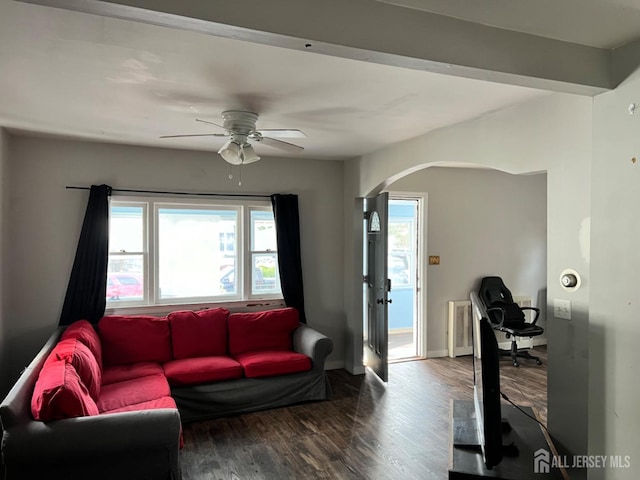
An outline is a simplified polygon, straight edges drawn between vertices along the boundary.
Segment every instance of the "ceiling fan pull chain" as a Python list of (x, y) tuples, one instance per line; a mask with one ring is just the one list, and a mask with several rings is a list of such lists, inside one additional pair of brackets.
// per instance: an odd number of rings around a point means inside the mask
[(242, 162), (239, 166), (239, 179), (238, 186), (241, 186), (242, 184)]
[(229, 164), (229, 172), (228, 176), (229, 180), (232, 180), (233, 178), (232, 170), (232, 166), (233, 165)]

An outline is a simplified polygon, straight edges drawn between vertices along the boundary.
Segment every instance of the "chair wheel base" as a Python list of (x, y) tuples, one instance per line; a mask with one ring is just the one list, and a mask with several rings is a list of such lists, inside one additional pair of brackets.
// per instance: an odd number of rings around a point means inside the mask
[(534, 360), (537, 365), (542, 365), (543, 362), (536, 356), (532, 355), (525, 349), (520, 350), (515, 347), (510, 350), (499, 350), (500, 356), (509, 357), (511, 360), (514, 367), (519, 367), (520, 365), (519, 359), (523, 359)]

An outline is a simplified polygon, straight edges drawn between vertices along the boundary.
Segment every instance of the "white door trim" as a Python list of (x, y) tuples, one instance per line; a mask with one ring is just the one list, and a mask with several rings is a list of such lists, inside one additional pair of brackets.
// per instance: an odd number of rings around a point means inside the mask
[(424, 192), (399, 192), (389, 191), (389, 199), (413, 200), (417, 200), (418, 210), (417, 227), (416, 231), (417, 237), (417, 256), (416, 303), (416, 330), (415, 335), (416, 340), (417, 354), (419, 358), (428, 358), (427, 345), (427, 265), (425, 261), (427, 249), (427, 218), (428, 194)]

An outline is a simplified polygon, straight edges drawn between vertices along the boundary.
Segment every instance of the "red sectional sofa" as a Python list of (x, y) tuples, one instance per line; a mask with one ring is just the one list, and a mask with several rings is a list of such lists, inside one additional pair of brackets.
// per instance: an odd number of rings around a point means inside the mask
[(220, 307), (208, 310), (172, 312), (165, 317), (139, 316), (105, 316), (95, 326), (83, 320), (56, 331), (23, 374), (0, 406), (3, 429), (2, 456), (7, 478), (143, 478), (180, 479), (178, 450), (181, 442), (181, 423), (276, 407), (306, 401), (326, 399), (330, 393), (323, 366), (334, 345), (330, 339), (298, 321), (298, 312), (291, 308), (245, 313), (232, 313)]

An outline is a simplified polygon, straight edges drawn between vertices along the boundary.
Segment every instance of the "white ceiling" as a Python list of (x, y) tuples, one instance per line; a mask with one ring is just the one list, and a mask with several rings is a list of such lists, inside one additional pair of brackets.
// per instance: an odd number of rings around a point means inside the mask
[[(195, 32), (5, 0), (0, 0), (0, 125), (16, 131), (130, 144), (217, 151), (224, 141), (218, 138), (159, 139), (159, 135), (220, 132), (194, 120), (198, 118), (220, 123), (220, 112), (229, 109), (246, 109), (259, 113), (258, 128), (295, 128), (303, 130), (309, 138), (294, 141), (306, 149), (296, 157), (327, 159), (351, 158), (424, 133), (543, 95), (546, 91), (451, 76), (218, 37)], [(634, 40), (640, 24), (640, 10), (633, 0), (541, 0), (529, 3), (524, 0), (470, 0), (466, 1), (400, 0), (395, 2), (484, 23), (492, 23), (593, 46), (606, 47)], [(581, 18), (589, 12), (598, 16), (598, 33), (581, 28), (562, 30), (572, 20), (555, 16), (567, 6)], [(260, 144), (255, 149), (263, 156), (292, 156)], [(527, 6), (533, 4), (556, 5), (545, 15)], [(607, 20), (621, 22), (614, 28), (607, 28)], [(485, 10), (474, 7), (479, 3), (492, 7)], [(505, 14), (506, 4), (512, 4), (511, 14)]]

